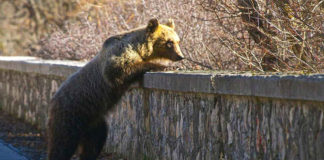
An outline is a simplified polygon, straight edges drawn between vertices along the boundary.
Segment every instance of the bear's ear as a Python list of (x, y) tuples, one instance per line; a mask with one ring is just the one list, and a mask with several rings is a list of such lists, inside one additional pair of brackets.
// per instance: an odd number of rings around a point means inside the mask
[(175, 25), (173, 19), (169, 19), (167, 23), (165, 24), (168, 26), (173, 29), (175, 28)]
[(151, 33), (153, 33), (155, 30), (156, 32), (156, 30), (158, 27), (159, 23), (157, 19), (156, 18), (152, 18), (154, 19), (149, 20), (147, 27), (147, 31)]

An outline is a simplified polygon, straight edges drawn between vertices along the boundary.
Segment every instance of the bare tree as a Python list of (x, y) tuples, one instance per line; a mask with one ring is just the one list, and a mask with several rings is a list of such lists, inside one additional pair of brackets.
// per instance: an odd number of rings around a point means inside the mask
[[(224, 19), (229, 19), (227, 26), (222, 24), (222, 30), (229, 30), (228, 26), (233, 26), (245, 32), (241, 35), (236, 35), (231, 32), (227, 32), (228, 34), (220, 39), (226, 46), (235, 52), (240, 59), (246, 63), (251, 63), (253, 67), (259, 70), (268, 70), (287, 71), (305, 70), (313, 72), (318, 72), (322, 70), (323, 54), (323, 32), (324, 22), (322, 1), (313, 1), (301, 0), (297, 1), (281, 0), (249, 0), (225, 1), (221, 0), (209, 1), (201, 0), (199, 4), (207, 11), (215, 14), (215, 20), (220, 24), (224, 23)], [(240, 15), (243, 25), (238, 24), (234, 15)], [(249, 40), (244, 39), (247, 35)]]

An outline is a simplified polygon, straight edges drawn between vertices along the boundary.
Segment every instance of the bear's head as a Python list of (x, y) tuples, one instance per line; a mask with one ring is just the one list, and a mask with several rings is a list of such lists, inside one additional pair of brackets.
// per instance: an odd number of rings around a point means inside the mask
[(156, 19), (151, 19), (148, 23), (148, 24), (145, 30), (146, 30), (146, 34), (151, 52), (148, 56), (147, 54), (145, 58), (147, 60), (162, 59), (174, 61), (178, 61), (184, 59), (184, 57), (179, 46), (180, 40), (179, 36), (177, 34), (174, 29), (175, 27), (173, 20), (170, 19), (167, 24), (159, 24), (158, 20)]

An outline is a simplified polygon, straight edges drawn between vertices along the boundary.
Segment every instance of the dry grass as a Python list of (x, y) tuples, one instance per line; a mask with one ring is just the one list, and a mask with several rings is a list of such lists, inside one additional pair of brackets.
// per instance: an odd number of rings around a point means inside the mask
[(78, 0), (12, 0), (1, 0), (0, 3), (0, 54), (9, 55), (26, 55), (26, 51), (31, 47), (36, 48), (38, 47), (34, 45), (39, 41), (40, 38), (48, 36), (53, 30), (53, 26), (57, 26), (59, 28), (63, 28), (65, 20), (73, 20), (75, 16), (76, 11), (81, 10), (77, 2)]

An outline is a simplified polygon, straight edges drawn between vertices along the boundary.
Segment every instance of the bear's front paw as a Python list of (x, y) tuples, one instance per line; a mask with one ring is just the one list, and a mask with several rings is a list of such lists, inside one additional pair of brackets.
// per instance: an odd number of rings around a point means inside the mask
[(168, 67), (168, 66), (161, 64), (153, 64), (150, 69), (150, 71), (162, 71), (166, 68)]

